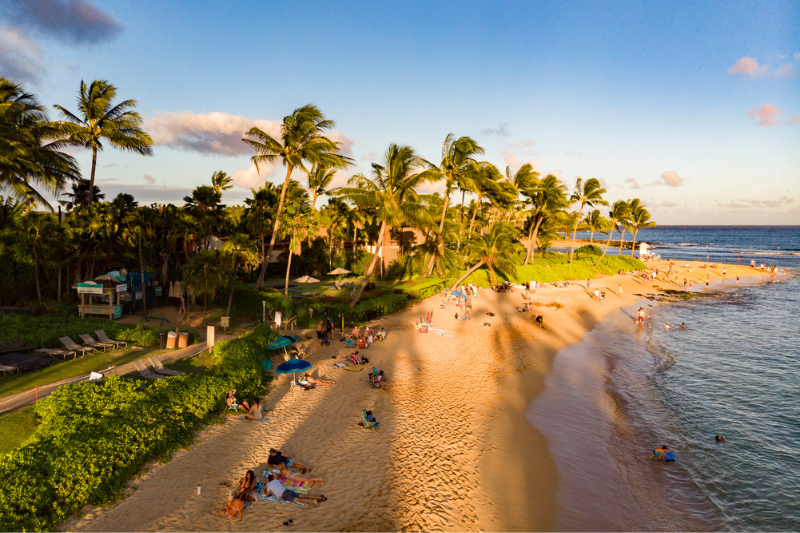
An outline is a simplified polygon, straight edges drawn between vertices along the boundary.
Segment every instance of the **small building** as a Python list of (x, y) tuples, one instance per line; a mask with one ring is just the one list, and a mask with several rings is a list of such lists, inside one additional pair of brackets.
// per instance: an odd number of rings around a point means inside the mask
[(83, 318), (89, 316), (102, 316), (111, 319), (119, 319), (122, 315), (121, 294), (126, 292), (128, 287), (126, 283), (109, 280), (102, 280), (100, 281), (90, 281), (80, 282), (72, 287), (77, 290), (79, 302), (78, 307), (79, 317)]

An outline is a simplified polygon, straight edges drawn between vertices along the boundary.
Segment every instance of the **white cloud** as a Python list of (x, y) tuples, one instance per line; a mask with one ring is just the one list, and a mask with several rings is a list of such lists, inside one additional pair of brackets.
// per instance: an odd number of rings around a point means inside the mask
[(280, 163), (270, 164), (271, 163), (260, 164), (258, 171), (254, 163), (251, 163), (247, 169), (237, 169), (231, 176), (233, 183), (246, 189), (256, 189), (261, 188), (268, 179), (277, 173), (276, 171), (281, 167)]
[(767, 75), (768, 69), (766, 65), (761, 65), (752, 57), (746, 56), (739, 59), (733, 66), (728, 69), (728, 74), (743, 74), (751, 78)]
[(762, 104), (761, 106), (747, 111), (747, 115), (753, 118), (759, 118), (759, 125), (764, 126), (772, 126), (777, 123), (776, 119), (782, 112), (772, 104)]
[(795, 77), (796, 73), (794, 67), (791, 65), (787, 64), (775, 70), (774, 75), (780, 78), (788, 79)]
[(153, 177), (152, 175), (146, 174), (140, 179), (144, 180), (145, 183), (150, 186), (154, 185), (156, 181)]
[(530, 164), (535, 172), (541, 172), (541, 166), (539, 161), (535, 159), (531, 159), (524, 162), (520, 162), (517, 156), (508, 149), (504, 149), (501, 153), (504, 161), (514, 172), (520, 168), (525, 164)]
[(640, 189), (640, 185), (635, 177), (632, 177), (625, 179), (623, 183), (623, 187), (634, 189)]
[(485, 135), (509, 136), (508, 123), (500, 123), (497, 127), (493, 128), (489, 127), (481, 130), (481, 133)]
[(38, 82), (40, 76), (45, 70), (42, 64), (42, 54), (36, 43), (31, 40), (18, 28), (3, 24), (0, 28), (0, 71), (4, 77), (8, 77), (18, 82)]
[(757, 200), (747, 199), (733, 200), (726, 204), (718, 204), (721, 206), (736, 209), (747, 209), (770, 208), (777, 208), (786, 205), (790, 205), (794, 203), (794, 199), (784, 195), (778, 199), (774, 200)]
[(658, 179), (652, 185), (664, 185), (672, 187), (678, 187), (684, 184), (684, 179), (679, 176), (677, 172), (673, 171), (664, 171)]

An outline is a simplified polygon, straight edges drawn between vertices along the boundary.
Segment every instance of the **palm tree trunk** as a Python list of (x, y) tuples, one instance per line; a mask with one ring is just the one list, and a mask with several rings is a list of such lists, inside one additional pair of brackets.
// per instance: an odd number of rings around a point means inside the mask
[(544, 216), (541, 216), (537, 222), (531, 233), (528, 252), (524, 265), (528, 265), (529, 258), (533, 261), (535, 241), (540, 225), (544, 219)]
[(389, 252), (390, 254), (391, 241), (390, 232), (390, 228), (387, 224), (385, 227), (385, 234), (383, 237), (383, 262), (382, 277), (388, 268), (390, 261)]
[(573, 257), (575, 242), (575, 237), (580, 218), (582, 214), (582, 205), (581, 208), (576, 219), (576, 221), (573, 230), (571, 246), (570, 255), (570, 263), (571, 265), (573, 261)]
[(482, 200), (482, 195), (480, 194), (479, 193), (476, 205), (472, 216), (468, 233), (468, 239), (470, 239), (472, 235), (473, 227), (476, 216), (478, 209), (478, 208), (481, 204)]
[(92, 163), (90, 181), (88, 195), (88, 202), (90, 206), (93, 202), (93, 192), (95, 180), (96, 167), (97, 151), (96, 146), (92, 150)]
[(139, 239), (139, 255), (141, 271), (141, 281), (142, 295), (143, 311), (145, 316), (147, 314), (146, 299), (145, 269), (145, 265), (143, 261), (142, 242), (142, 236), (140, 232)]
[(201, 319), (201, 323), (204, 324), (205, 323), (207, 308), (208, 293), (206, 292), (205, 296), (204, 294), (204, 299), (203, 314)]
[(623, 225), (622, 228), (621, 237), (619, 251), (619, 255), (621, 255), (624, 242), (625, 227)]
[(264, 286), (264, 279), (269, 257), (272, 254), (280, 226), (280, 218), (283, 208), (289, 181), (293, 168), (290, 164), (287, 171), (280, 198), (277, 212), (269, 247), (258, 278), (255, 285), (256, 290)]
[(590, 243), (593, 243), (593, 236), (594, 230), (592, 227), (590, 235)]
[(462, 195), (461, 212), (461, 216), (460, 218), (462, 223), (463, 223), (464, 217), (464, 210), (465, 194), (466, 190), (462, 189)]
[(630, 256), (633, 257), (635, 248), (636, 238), (638, 232), (638, 228), (634, 228), (633, 235), (633, 239), (632, 243)]
[(292, 256), (293, 254), (291, 248), (291, 242), (289, 252), (287, 267), (285, 279), (285, 289), (284, 296), (288, 296), (288, 288), (290, 275), (290, 271)]
[(609, 237), (605, 248), (603, 252), (598, 260), (594, 265), (594, 267), (597, 267), (600, 263), (603, 257), (605, 256), (610, 245), (611, 240), (613, 235), (613, 228), (614, 222), (612, 219), (612, 228), (609, 232)]
[[(439, 245), (443, 247), (443, 229), (445, 221), (446, 216), (446, 212), (449, 202), (449, 196), (450, 192), (449, 188), (446, 188), (444, 200), (443, 205), (443, 210), (440, 222), (438, 234), (439, 240)], [(430, 276), (433, 270), (436, 259), (436, 255), (432, 255), (431, 259), (429, 262), (426, 273), (426, 277)]]
[(364, 278), (358, 287), (349, 305), (351, 309), (355, 306), (369, 281), (370, 276), (376, 265), (379, 258), (378, 249), (382, 247), (384, 236), (384, 232), (387, 226), (385, 218), (380, 228), (378, 241), (376, 244), (375, 251), (369, 265), (365, 271), (365, 277)]
[(485, 264), (485, 261), (481, 260), (475, 265), (467, 271), (451, 286), (450, 290), (452, 290), (459, 286), (461, 282), (467, 278), (471, 274), (476, 270)]
[(234, 294), (236, 279), (236, 275), (238, 271), (238, 264), (234, 263), (234, 272), (232, 278), (232, 282), (231, 291), (230, 291), (228, 304), (226, 312), (226, 316), (230, 317), (230, 311)]

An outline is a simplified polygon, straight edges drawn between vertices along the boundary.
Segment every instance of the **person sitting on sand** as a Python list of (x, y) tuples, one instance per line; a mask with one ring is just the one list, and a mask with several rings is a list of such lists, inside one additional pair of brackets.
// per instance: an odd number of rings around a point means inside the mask
[(226, 400), (226, 404), (229, 408), (234, 409), (240, 409), (245, 412), (249, 412), (250, 406), (246, 400), (243, 400), (240, 405), (235, 397), (236, 389), (231, 388), (227, 391)]
[(384, 341), (386, 337), (386, 331), (384, 327), (382, 327), (376, 336), (376, 337), (381, 339), (381, 341)]
[(351, 338), (356, 339), (358, 339), (360, 335), (359, 327), (356, 324), (353, 329), (351, 333)]
[(327, 500), (326, 496), (320, 496), (300, 495), (289, 489), (284, 488), (282, 484), (271, 474), (267, 478), (268, 481), (266, 490), (268, 495), (271, 495), (283, 500), (291, 502), (307, 503), (311, 503), (316, 507), (318, 507), (319, 503)]
[(310, 374), (306, 374), (305, 373), (304, 378), (307, 382), (312, 384), (327, 385), (335, 384), (335, 381), (327, 380), (319, 378), (314, 378), (309, 375)]
[(256, 487), (257, 483), (255, 474), (253, 470), (248, 470), (243, 478), (240, 483), (240, 490), (239, 494), (245, 496), (246, 501), (253, 498), (251, 494), (256, 492)]
[(373, 334), (371, 329), (367, 334), (365, 340), (367, 346), (368, 346), (374, 343), (374, 339)]
[(375, 382), (378, 387), (381, 388), (385, 388), (387, 384), (383, 369), (382, 371), (381, 369), (378, 374), (375, 378)]
[(366, 418), (367, 422), (376, 424), (378, 423), (375, 416), (374, 415), (371, 410), (367, 410), (366, 413)]
[(261, 420), (263, 417), (263, 408), (260, 404), (260, 401), (257, 396), (253, 401), (253, 403), (246, 415), (246, 418), (251, 421), (257, 420)]
[(269, 456), (266, 462), (271, 465), (277, 465), (284, 464), (289, 468), (293, 467), (305, 471), (310, 471), (313, 469), (299, 462), (298, 462), (293, 458), (273, 448), (269, 449)]
[(276, 478), (284, 478), (295, 481), (302, 482), (308, 482), (310, 483), (309, 487), (313, 487), (314, 483), (318, 482), (322, 485), (324, 485), (324, 481), (322, 477), (313, 478), (300, 473), (295, 473), (288, 470), (283, 464), (280, 464), (270, 470)]
[(650, 457), (651, 459), (664, 460), (665, 460), (667, 451), (667, 446), (665, 445), (660, 448), (653, 449), (653, 453)]

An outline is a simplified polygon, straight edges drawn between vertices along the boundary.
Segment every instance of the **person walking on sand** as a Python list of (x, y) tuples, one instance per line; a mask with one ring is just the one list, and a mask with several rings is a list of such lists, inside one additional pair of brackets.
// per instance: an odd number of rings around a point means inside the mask
[(639, 325), (643, 325), (645, 317), (645, 313), (644, 308), (640, 307), (637, 314), (637, 324)]
[(183, 295), (181, 295), (180, 298), (180, 303), (179, 314), (186, 314), (187, 312), (185, 304), (185, 299)]
[(595, 288), (594, 293), (594, 297), (595, 301), (599, 302), (600, 300), (600, 292), (598, 288)]
[(620, 283), (619, 288), (619, 296), (622, 297), (623, 295), (623, 287)]

